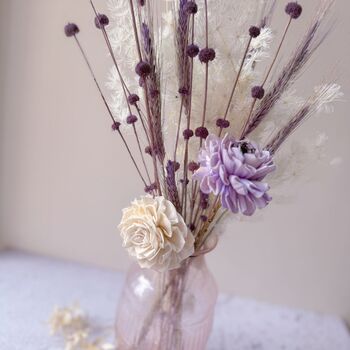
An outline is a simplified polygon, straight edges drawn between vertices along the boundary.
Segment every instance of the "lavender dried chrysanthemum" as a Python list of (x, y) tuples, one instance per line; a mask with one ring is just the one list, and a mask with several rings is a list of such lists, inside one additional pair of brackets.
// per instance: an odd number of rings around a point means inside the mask
[(270, 152), (261, 150), (256, 146), (247, 142), (242, 143), (227, 135), (222, 139), (214, 135), (210, 135), (207, 139), (204, 146), (201, 150), (199, 156), (200, 169), (193, 176), (194, 179), (200, 181), (200, 188), (202, 192), (207, 194), (212, 193), (217, 196), (220, 196), (222, 206), (234, 213), (240, 212), (245, 215), (249, 216), (253, 214), (257, 208), (262, 209), (272, 200), (268, 194), (269, 186), (262, 181), (268, 174), (275, 170), (275, 166), (272, 159)]

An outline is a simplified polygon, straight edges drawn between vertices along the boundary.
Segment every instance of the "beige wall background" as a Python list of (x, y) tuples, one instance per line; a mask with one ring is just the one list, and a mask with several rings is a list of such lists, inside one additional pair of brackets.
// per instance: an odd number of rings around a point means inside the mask
[[(118, 139), (110, 130), (109, 122), (85, 67), (72, 40), (67, 40), (63, 34), (63, 26), (68, 20), (78, 22), (82, 30), (80, 38), (88, 50), (99, 77), (103, 81), (110, 63), (99, 34), (91, 24), (91, 11), (86, 0), (0, 0), (0, 75), (0, 240), (5, 246), (115, 269), (126, 269), (130, 262), (122, 248), (117, 229), (121, 211), (142, 189)], [(335, 167), (315, 165), (304, 171), (312, 180), (293, 188), (294, 195), (284, 205), (273, 203), (264, 213), (263, 219), (248, 223), (231, 222), (215, 253), (211, 253), (208, 260), (222, 291), (265, 301), (342, 315), (350, 322), (350, 279), (349, 178), (350, 166), (349, 145), (350, 119), (348, 114), (349, 102), (337, 104), (334, 114), (311, 121), (295, 137), (305, 137), (316, 128), (326, 131), (329, 137), (327, 153), (331, 157), (342, 157), (343, 163)], [(325, 45), (313, 60), (307, 81), (322, 80), (326, 72), (331, 71), (343, 86), (345, 94), (349, 97), (349, 35), (348, 16), (350, 5), (347, 0), (338, 0), (336, 6), (337, 26)], [(298, 38), (319, 0), (304, 0), (305, 15), (294, 28), (291, 37)], [(96, 0), (101, 9), (106, 2)], [(286, 1), (278, 1), (280, 8)], [(282, 21), (276, 16), (275, 23)]]

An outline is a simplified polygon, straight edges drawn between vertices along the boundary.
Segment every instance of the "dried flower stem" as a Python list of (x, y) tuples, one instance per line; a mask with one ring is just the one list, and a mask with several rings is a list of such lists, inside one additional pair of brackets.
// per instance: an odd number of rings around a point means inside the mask
[[(146, 106), (147, 115), (149, 132), (151, 137), (152, 156), (153, 162), (155, 182), (156, 182), (158, 194), (162, 196), (162, 189), (160, 183), (157, 163), (155, 146), (154, 133), (152, 125), (150, 105), (149, 100), (147, 83), (147, 79), (143, 79), (143, 87)], [(137, 29), (136, 20), (133, 4), (133, 0), (129, 0), (131, 16), (132, 16), (132, 23), (134, 32), (134, 36), (137, 48), (140, 63), (142, 60), (142, 56), (139, 38)]]
[(142, 150), (139, 137), (138, 134), (135, 124), (132, 124), (133, 129), (134, 133), (137, 143), (138, 147), (141, 157), (149, 182), (150, 183), (152, 183), (148, 169), (144, 156), (144, 152)]
[[(114, 125), (118, 124), (117, 123), (106, 100), (98, 82), (86, 54), (79, 41), (75, 34), (74, 36), (75, 40), (87, 65), (91, 75), (99, 92), (107, 110), (110, 117)], [(118, 132), (124, 144), (133, 163), (141, 179), (145, 186), (147, 186), (147, 184), (140, 170), (130, 149), (124, 137), (119, 128), (118, 127)]]
[[(187, 208), (187, 196), (188, 164), (188, 157), (189, 141), (187, 138), (185, 141), (185, 147), (183, 167), (183, 175), (184, 181), (182, 191), (182, 209), (186, 214)], [(187, 129), (191, 128), (192, 105), (193, 87), (193, 72), (194, 60), (191, 56), (190, 63), (190, 95), (188, 112), (187, 117)], [(194, 21), (194, 15), (192, 15), (191, 42), (194, 43), (194, 28), (195, 30)], [(186, 218), (184, 218), (184, 219), (186, 223)], [(187, 41), (188, 43), (188, 38)]]
[[(277, 50), (273, 60), (269, 68), (261, 85), (261, 87), (264, 87), (269, 77), (276, 62), (280, 52), (283, 44), (285, 40), (292, 21), (292, 17), (289, 17), (289, 19), (280, 42)], [(243, 127), (241, 135), (241, 139), (245, 137), (247, 129), (250, 123), (251, 119), (257, 100), (257, 98), (254, 98), (250, 108), (248, 116)]]
[(176, 137), (174, 151), (174, 156), (173, 158), (175, 163), (176, 161), (176, 157), (178, 145), (180, 133), (181, 122), (182, 118), (182, 113), (184, 101), (183, 100), (183, 96), (181, 96), (180, 112), (179, 113), (178, 123)]
[[(242, 60), (240, 65), (239, 70), (235, 79), (231, 93), (225, 112), (223, 119), (226, 120), (228, 115), (228, 114), (232, 101), (236, 88), (237, 88), (240, 76), (243, 69), (244, 63), (247, 56), (252, 39), (251, 35), (250, 37), (246, 47)], [(224, 128), (220, 128), (219, 135), (220, 137)]]

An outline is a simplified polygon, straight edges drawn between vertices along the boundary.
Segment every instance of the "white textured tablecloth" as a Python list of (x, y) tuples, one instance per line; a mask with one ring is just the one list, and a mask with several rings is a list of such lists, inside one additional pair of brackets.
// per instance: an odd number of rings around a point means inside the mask
[[(83, 310), (86, 310), (94, 323), (103, 326), (113, 325), (117, 301), (122, 287), (123, 277), (121, 273), (69, 263), (58, 260), (9, 251), (0, 252), (0, 350), (63, 350), (61, 339), (50, 337), (48, 329), (48, 319), (55, 305), (66, 306), (78, 301)], [(208, 346), (210, 350), (350, 350), (350, 336), (344, 324), (339, 318), (255, 302), (234, 297), (220, 296), (216, 311), (214, 328)]]

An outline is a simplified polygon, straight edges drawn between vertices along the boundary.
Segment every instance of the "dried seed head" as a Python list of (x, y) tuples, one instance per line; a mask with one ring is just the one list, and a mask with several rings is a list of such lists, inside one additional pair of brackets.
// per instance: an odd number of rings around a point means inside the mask
[(145, 78), (150, 75), (151, 72), (151, 68), (150, 64), (144, 61), (140, 61), (136, 66), (135, 71), (141, 78)]
[(68, 23), (64, 28), (65, 34), (67, 37), (71, 37), (79, 33), (79, 27), (74, 23)]
[(185, 87), (180, 87), (182, 88), (179, 88), (178, 92), (180, 93), (178, 94), (185, 95), (189, 95), (189, 92), (187, 88)]
[(186, 52), (189, 57), (193, 58), (197, 56), (199, 52), (199, 48), (198, 46), (194, 44), (189, 44), (191, 45), (188, 45)]
[(187, 140), (189, 140), (192, 136), (193, 138), (194, 133), (193, 130), (189, 129), (185, 129), (183, 132), (184, 139)]
[(157, 187), (156, 183), (154, 183), (150, 185), (145, 187), (145, 189), (144, 189), (146, 193), (150, 193), (155, 190), (157, 189)]
[(200, 138), (205, 139), (208, 137), (209, 133), (207, 128), (200, 126), (202, 127), (198, 127), (195, 131), (195, 136)]
[(151, 146), (147, 146), (145, 149), (145, 153), (151, 155), (152, 157), (152, 150)]
[(121, 123), (116, 121), (112, 124), (112, 127), (111, 125), (112, 130), (117, 131), (115, 130), (119, 130)]
[(200, 62), (205, 63), (209, 63), (207, 62), (212, 61), (215, 59), (216, 55), (215, 50), (211, 48), (203, 48), (205, 49), (200, 50), (199, 54), (199, 58)]
[(137, 116), (133, 115), (129, 115), (126, 120), (127, 124), (132, 124), (136, 123), (138, 119)]
[(95, 26), (99, 29), (101, 29), (109, 24), (109, 18), (104, 14), (98, 14), (95, 18)]
[(155, 98), (158, 96), (159, 96), (159, 90), (155, 89), (150, 89), (150, 97), (154, 99)]
[(200, 218), (203, 222), (206, 222), (208, 219), (208, 217), (204, 215), (201, 215)]
[(252, 38), (256, 38), (260, 35), (261, 31), (259, 27), (253, 26), (252, 25), (249, 29), (249, 34)]
[(199, 164), (196, 162), (193, 161), (189, 163), (188, 166), (189, 171), (194, 172), (199, 169), (200, 165), (199, 167)]
[(196, 14), (198, 12), (198, 8), (197, 4), (193, 1), (189, 1), (185, 4), (184, 9), (187, 12), (185, 13), (192, 14)]
[(302, 6), (296, 2), (291, 2), (286, 5), (285, 12), (289, 15), (294, 19), (295, 19), (299, 18), (302, 13)]
[(128, 100), (129, 104), (134, 105), (140, 100), (139, 96), (136, 94), (131, 94), (128, 96)]
[(217, 119), (216, 123), (217, 127), (224, 129), (224, 128), (228, 128), (230, 126), (230, 122), (227, 120), (220, 118), (218, 119)]
[(146, 1), (144, 0), (138, 0), (138, 4), (141, 6), (144, 6)]
[(262, 99), (264, 97), (265, 93), (265, 91), (263, 87), (261, 86), (254, 86), (251, 91), (251, 96), (254, 98), (258, 99)]

